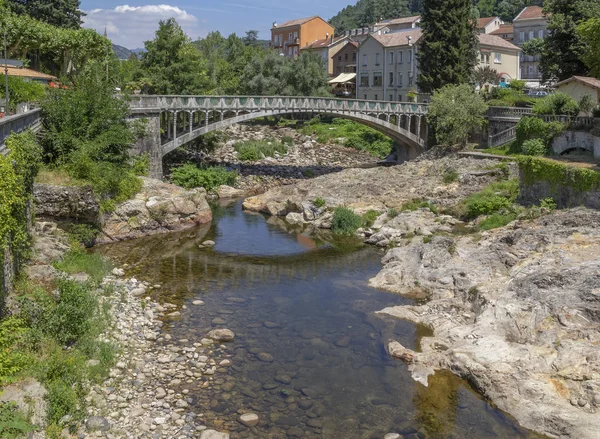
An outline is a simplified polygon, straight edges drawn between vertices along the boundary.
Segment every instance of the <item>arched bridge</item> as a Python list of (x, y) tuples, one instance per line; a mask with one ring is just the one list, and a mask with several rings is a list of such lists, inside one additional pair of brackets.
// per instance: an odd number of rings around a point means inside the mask
[(427, 127), (425, 120), (428, 106), (421, 104), (305, 97), (253, 97), (231, 96), (158, 96), (138, 95), (130, 98), (130, 104), (132, 119), (143, 118), (148, 120), (147, 136), (138, 143), (135, 148), (137, 153), (149, 153), (151, 158), (151, 175), (157, 177), (162, 175), (162, 159), (166, 154), (204, 134), (227, 127), (234, 124), (262, 117), (280, 115), (325, 114), (357, 121), (373, 128), (391, 137), (404, 149), (401, 153), (409, 159), (418, 155), (426, 149)]

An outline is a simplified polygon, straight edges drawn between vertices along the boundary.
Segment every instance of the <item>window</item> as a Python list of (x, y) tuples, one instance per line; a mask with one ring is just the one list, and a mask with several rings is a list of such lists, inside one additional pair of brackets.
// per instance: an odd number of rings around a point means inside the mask
[(394, 62), (394, 54), (393, 52), (389, 52), (388, 56), (389, 58), (389, 64), (393, 64)]
[(398, 80), (398, 86), (401, 87), (402, 87), (403, 79), (403, 74), (401, 73), (399, 73)]
[(347, 52), (344, 57), (344, 60), (347, 61), (348, 61), (348, 57), (349, 59), (348, 54)]
[(400, 51), (398, 53), (398, 62), (399, 64), (403, 63), (403, 53), (404, 52)]
[(534, 38), (534, 36), (535, 32), (533, 31), (529, 31), (529, 40), (535, 39)]
[(291, 56), (293, 55), (292, 47), (288, 47), (288, 55)]
[(390, 87), (394, 85), (394, 74), (393, 72), (389, 72), (389, 85)]
[(544, 31), (542, 30), (538, 30), (538, 38), (544, 38)]
[[(360, 86), (363, 87), (369, 87), (369, 75), (368, 73), (366, 73), (361, 74), (360, 82)], [(365, 98), (366, 100), (366, 97)]]
[(362, 64), (363, 66), (367, 66), (367, 55), (365, 55), (367, 54), (363, 55), (363, 60)]
[(274, 42), (276, 47), (279, 43), (279, 35), (275, 35), (274, 38)]
[(400, 93), (398, 97), (398, 102), (402, 102), (402, 96)]
[(338, 56), (338, 61), (341, 61), (342, 59), (341, 55)]
[(528, 67), (528, 72), (529, 74), (533, 74), (533, 66), (531, 65), (529, 66)]
[(502, 63), (501, 54), (499, 53), (494, 53), (494, 63), (496, 64), (500, 64)]
[(522, 30), (519, 34), (519, 40), (520, 42), (524, 42), (525, 40), (525, 34)]
[(352, 55), (352, 60), (355, 61), (356, 61), (357, 57), (357, 53), (355, 51)]
[(375, 61), (376, 66), (379, 66), (380, 64), (380, 53), (376, 53), (376, 63)]
[(294, 46), (293, 49), (293, 55), (296, 56), (298, 55), (298, 46)]
[(368, 99), (366, 93), (364, 96), (364, 100), (367, 100)]
[(489, 53), (481, 53), (481, 63), (484, 64), (489, 64), (490, 62), (490, 57)]
[(378, 96), (376, 93), (374, 96), (374, 100), (378, 101), (376, 100), (378, 100)]
[(298, 31), (294, 32), (294, 39), (295, 41), (298, 37), (298, 32), (296, 32)]
[(413, 52), (413, 51), (411, 48), (408, 52), (408, 62), (412, 62)]
[(391, 93), (389, 96), (389, 100), (390, 102), (394, 100), (393, 97), (393, 96)]
[(408, 84), (409, 86), (412, 85), (413, 81), (413, 77), (411, 76), (409, 76)]
[(381, 87), (383, 84), (383, 78), (382, 73), (374, 73), (373, 84), (374, 87)]
[(292, 35), (294, 35), (290, 32), (288, 36), (288, 41), (291, 42), (292, 40)]

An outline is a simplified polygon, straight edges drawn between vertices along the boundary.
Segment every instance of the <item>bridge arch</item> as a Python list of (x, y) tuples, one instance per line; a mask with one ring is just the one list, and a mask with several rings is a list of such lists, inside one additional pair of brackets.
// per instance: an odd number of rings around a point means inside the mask
[(234, 124), (268, 116), (322, 114), (352, 120), (370, 127), (392, 138), (401, 148), (402, 156), (408, 159), (415, 157), (426, 149), (427, 129), (425, 121), (427, 106), (422, 104), (304, 97), (239, 97), (189, 96), (135, 96), (130, 99), (131, 118), (145, 118), (149, 121), (145, 139), (140, 140), (134, 149), (134, 153), (151, 153), (151, 176), (162, 176), (162, 158), (177, 148), (186, 144), (198, 137), (213, 131), (223, 129)]

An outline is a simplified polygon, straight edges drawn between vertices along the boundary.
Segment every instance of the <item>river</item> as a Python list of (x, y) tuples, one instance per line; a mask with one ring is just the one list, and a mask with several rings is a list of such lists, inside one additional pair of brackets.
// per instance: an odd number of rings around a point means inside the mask
[[(429, 334), (428, 329), (402, 321), (374, 316), (374, 312), (388, 306), (410, 303), (409, 299), (370, 288), (367, 281), (380, 270), (382, 251), (353, 240), (335, 240), (307, 235), (284, 227), (277, 219), (243, 212), (239, 202), (225, 207), (215, 206), (215, 217), (212, 225), (176, 234), (158, 236), (104, 246), (98, 250), (122, 264), (128, 264), (128, 274), (162, 286), (154, 295), (156, 300), (177, 305), (182, 315), (165, 318), (161, 343), (183, 345), (200, 342), (212, 328), (228, 328), (236, 333), (235, 341), (216, 347), (210, 358), (231, 361), (231, 367), (218, 367), (215, 374), (181, 383), (195, 410), (209, 427), (230, 432), (232, 438), (269, 438), (382, 439), (390, 432), (402, 434), (404, 438), (535, 438), (539, 436), (520, 428), (508, 417), (484, 401), (465, 383), (449, 373), (439, 373), (429, 379), (428, 388), (413, 381), (404, 364), (387, 356), (385, 346), (392, 337), (408, 348), (418, 349), (421, 338)], [(241, 409), (255, 413), (261, 418), (256, 427), (248, 428), (237, 421)], [(215, 241), (214, 247), (200, 248), (199, 244), (208, 239)], [(205, 306), (193, 306), (199, 299)]]

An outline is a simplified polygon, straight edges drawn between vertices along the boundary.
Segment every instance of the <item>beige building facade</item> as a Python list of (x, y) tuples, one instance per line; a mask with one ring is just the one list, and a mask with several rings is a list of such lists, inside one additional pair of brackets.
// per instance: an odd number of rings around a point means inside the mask
[[(548, 22), (542, 8), (538, 6), (530, 6), (523, 9), (513, 21), (513, 42), (520, 47), (528, 41), (538, 38), (543, 39), (548, 36)], [(540, 57), (536, 56), (522, 55), (520, 66), (520, 78), (528, 82), (540, 83), (542, 79), (542, 75), (539, 66)]]
[(507, 83), (515, 79), (519, 79), (520, 75), (520, 53), (521, 49), (517, 46), (497, 35), (485, 34), (478, 35), (479, 45), (479, 66), (488, 66), (494, 69), (498, 75), (498, 81)]
[(557, 91), (562, 92), (567, 94), (578, 102), (585, 96), (590, 96), (597, 105), (600, 104), (600, 79), (589, 77), (574, 76), (556, 84), (557, 88)]

